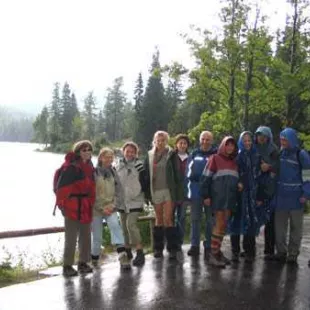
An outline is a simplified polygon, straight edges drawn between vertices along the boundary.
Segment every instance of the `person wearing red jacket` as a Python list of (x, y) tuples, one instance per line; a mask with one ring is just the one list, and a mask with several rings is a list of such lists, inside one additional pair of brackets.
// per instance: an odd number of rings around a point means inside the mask
[(68, 153), (65, 158), (65, 162), (62, 166), (60, 172), (56, 187), (56, 204), (61, 211), (64, 217), (65, 227), (65, 239), (63, 265), (63, 276), (76, 276), (78, 273), (73, 267), (77, 236), (79, 245), (79, 253), (78, 272), (83, 274), (92, 272), (92, 268), (87, 264), (90, 260), (91, 244), (91, 234), (92, 210), (95, 199), (94, 167), (91, 161), (91, 157), (93, 148), (91, 142), (87, 140), (83, 140), (74, 144), (73, 151)]

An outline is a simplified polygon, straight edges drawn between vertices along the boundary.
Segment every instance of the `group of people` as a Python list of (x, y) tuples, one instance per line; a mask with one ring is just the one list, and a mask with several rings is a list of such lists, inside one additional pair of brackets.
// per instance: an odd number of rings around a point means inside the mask
[[(254, 134), (248, 131), (242, 132), (237, 142), (231, 135), (224, 138), (218, 148), (214, 146), (212, 133), (204, 130), (200, 135), (198, 148), (189, 153), (190, 141), (188, 135), (182, 134), (176, 135), (174, 148), (169, 147), (169, 134), (164, 131), (157, 131), (154, 135), (152, 149), (148, 152), (144, 161), (139, 160), (139, 148), (135, 142), (126, 142), (122, 148), (122, 157), (115, 161), (113, 150), (104, 147), (99, 153), (97, 167), (94, 168), (91, 161), (92, 145), (89, 141), (80, 141), (75, 144), (72, 152), (67, 154), (56, 182), (56, 204), (63, 213), (65, 220), (65, 240), (63, 274), (69, 276), (92, 272), (92, 266), (97, 266), (100, 259), (104, 218), (111, 232), (111, 243), (116, 246), (122, 268), (144, 265), (145, 260), (140, 232), (137, 222), (145, 204), (152, 203), (155, 213), (155, 224), (153, 232), (154, 258), (162, 258), (165, 246), (170, 260), (183, 261), (183, 253), (182, 246), (184, 241), (186, 212), (190, 210), (191, 219), (189, 256), (196, 257), (200, 256), (200, 241), (202, 217), (205, 213), (205, 225), (203, 246), (205, 259), (211, 266), (224, 267), (232, 261), (238, 262), (240, 257), (245, 257), (245, 261), (251, 263), (257, 254), (255, 241), (261, 227), (265, 225), (265, 259), (296, 264), (301, 244), (304, 204), (310, 197), (310, 183), (303, 178), (303, 170), (310, 169), (310, 156), (306, 151), (300, 149), (296, 131), (291, 128), (284, 129), (280, 134), (280, 151), (274, 143), (270, 127), (260, 126)], [(230, 235), (232, 255), (231, 260), (224, 256), (220, 246), (226, 233)], [(79, 246), (78, 272), (73, 267), (77, 237)], [(132, 251), (133, 247), (137, 253), (134, 258)], [(287, 245), (288, 225), (290, 237)], [(243, 237), (241, 252), (241, 236)]]

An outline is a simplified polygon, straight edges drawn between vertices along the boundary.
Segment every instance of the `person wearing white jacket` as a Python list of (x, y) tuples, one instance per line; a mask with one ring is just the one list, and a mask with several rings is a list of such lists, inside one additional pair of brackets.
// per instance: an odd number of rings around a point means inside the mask
[(123, 229), (125, 241), (125, 245), (128, 257), (132, 259), (133, 257), (131, 247), (135, 247), (136, 251), (136, 256), (133, 261), (133, 266), (142, 266), (145, 262), (140, 232), (137, 221), (140, 214), (143, 210), (144, 202), (145, 178), (143, 162), (138, 159), (138, 147), (136, 143), (132, 142), (126, 142), (122, 148), (123, 156), (116, 165), (116, 170), (119, 176), (124, 192), (124, 201), (122, 205), (118, 205), (117, 207), (121, 217), (121, 221)]

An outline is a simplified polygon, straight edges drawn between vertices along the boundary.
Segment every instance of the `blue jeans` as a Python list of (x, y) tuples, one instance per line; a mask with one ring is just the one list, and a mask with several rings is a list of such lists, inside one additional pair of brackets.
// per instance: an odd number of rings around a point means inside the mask
[(111, 236), (111, 243), (114, 245), (120, 246), (124, 246), (124, 238), (122, 229), (119, 222), (118, 216), (116, 212), (115, 212), (108, 216), (95, 216), (93, 217), (92, 226), (92, 256), (96, 256), (100, 255), (101, 251), (102, 240), (103, 224), (103, 219), (105, 219), (110, 230)]
[(205, 214), (206, 219), (205, 236), (205, 248), (211, 249), (211, 238), (213, 225), (212, 210), (212, 206), (208, 207), (204, 205), (202, 200), (192, 200), (191, 203), (191, 246), (199, 246), (200, 242), (200, 231), (202, 215), (203, 209)]
[(177, 230), (179, 240), (178, 241), (179, 246), (181, 247), (183, 243), (184, 239), (185, 232), (186, 214), (187, 207), (191, 204), (190, 203), (189, 201), (182, 201), (184, 202), (176, 203), (175, 206), (175, 222)]

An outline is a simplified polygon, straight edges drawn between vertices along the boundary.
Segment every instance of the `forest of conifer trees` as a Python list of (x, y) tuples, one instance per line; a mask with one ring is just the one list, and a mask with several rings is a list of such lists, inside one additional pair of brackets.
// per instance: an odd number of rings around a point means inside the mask
[(180, 132), (188, 133), (193, 141), (197, 139), (199, 132), (204, 129), (213, 130), (217, 139), (227, 133), (237, 135), (243, 130), (253, 130), (260, 124), (270, 126), (275, 134), (288, 124), (300, 132), (306, 147), (310, 149), (310, 43), (309, 0), (289, 0), (290, 6), (285, 27), (273, 34), (268, 27), (268, 17), (262, 14), (258, 5), (251, 5), (249, 1), (233, 0), (226, 0), (220, 13), (221, 29), (217, 33), (193, 27), (190, 32), (184, 36), (196, 65), (190, 69), (179, 63), (164, 65), (160, 64), (160, 53), (156, 48), (151, 63), (148, 77), (143, 77), (141, 73), (137, 77), (133, 102), (129, 100), (123, 89), (123, 77), (116, 77), (106, 92), (105, 102), (99, 102), (93, 92), (86, 95), (82, 104), (78, 103), (67, 82), (62, 86), (55, 82), (50, 105), (43, 108), (33, 124), (35, 132), (35, 141), (55, 146), (86, 138), (100, 145), (127, 139), (134, 139), (144, 149), (150, 146), (152, 135), (157, 129), (168, 130), (172, 137)]

